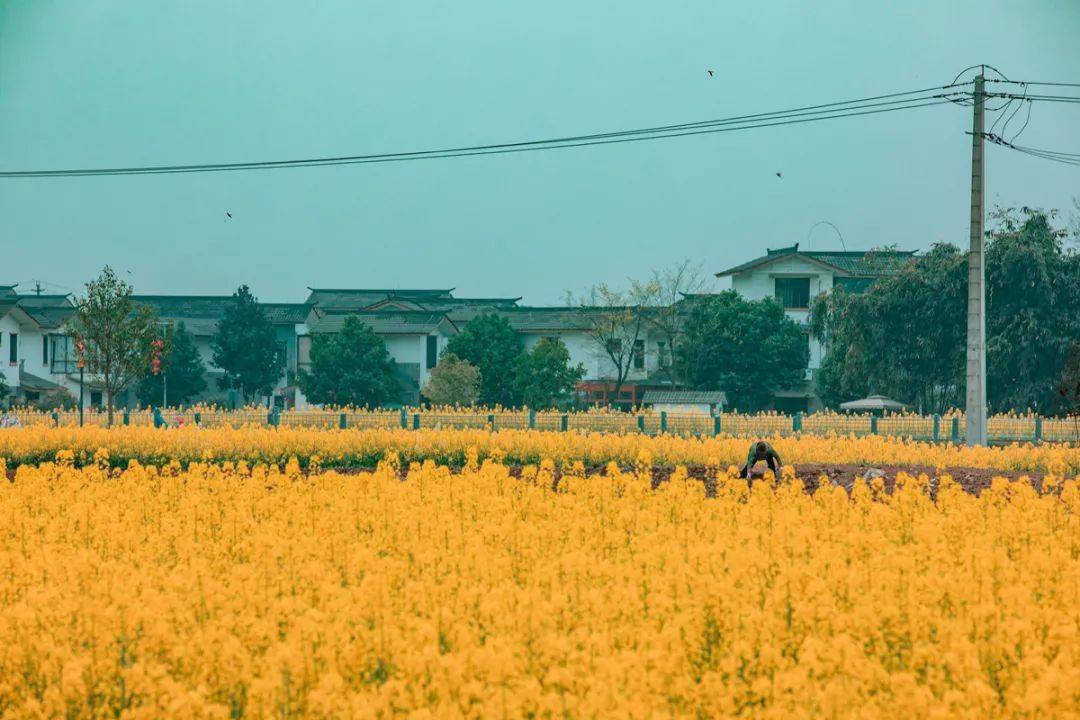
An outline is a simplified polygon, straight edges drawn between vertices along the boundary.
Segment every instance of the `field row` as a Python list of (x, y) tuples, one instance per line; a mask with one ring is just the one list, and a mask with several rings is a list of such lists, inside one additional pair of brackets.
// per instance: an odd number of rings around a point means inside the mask
[[(304, 469), (313, 463), (322, 467), (372, 467), (392, 453), (406, 463), (429, 461), (454, 466), (464, 465), (468, 448), (474, 448), (481, 460), (492, 457), (514, 464), (537, 464), (547, 458), (562, 468), (578, 461), (591, 468), (613, 462), (632, 467), (644, 452), (654, 464), (725, 468), (745, 462), (749, 442), (744, 438), (727, 436), (707, 437), (514, 430), (491, 431), (475, 429), (409, 431), (400, 429), (320, 430), (301, 428), (202, 428), (191, 426), (165, 431), (144, 427), (98, 428), (38, 427), (9, 428), (0, 432), (0, 457), (10, 466), (54, 461), (61, 452), (70, 454), (75, 465), (93, 464), (95, 456), (104, 456), (112, 466), (126, 466), (130, 460), (160, 466), (172, 463), (239, 461), (283, 465), (294, 457)], [(1080, 476), (1080, 447), (1049, 443), (970, 448), (958, 445), (929, 443), (881, 436), (847, 437), (820, 437), (802, 435), (770, 438), (785, 464), (841, 464), (987, 468), (992, 470), (1049, 473), (1069, 477)]]
[[(611, 411), (576, 412), (464, 409), (336, 410), (293, 410), (270, 412), (264, 409), (226, 410), (207, 408), (163, 411), (157, 422), (175, 425), (199, 424), (204, 427), (278, 426), (321, 429), (456, 429), (471, 428), (659, 434), (664, 433), (701, 436), (728, 435), (742, 436), (803, 434), (884, 435), (945, 442), (962, 440), (966, 429), (964, 414), (938, 415), (899, 414), (876, 417), (871, 415), (824, 413), (786, 415), (771, 413), (752, 414), (726, 413), (716, 416), (645, 411), (634, 413)], [(999, 415), (988, 418), (988, 437), (991, 442), (1031, 441), (1080, 442), (1080, 418), (1046, 418), (1034, 415)], [(80, 414), (76, 411), (46, 412), (22, 409), (11, 412), (23, 425), (50, 426), (107, 425), (107, 414), (97, 411)], [(152, 426), (155, 422), (153, 410), (117, 411), (116, 422), (123, 425)]]

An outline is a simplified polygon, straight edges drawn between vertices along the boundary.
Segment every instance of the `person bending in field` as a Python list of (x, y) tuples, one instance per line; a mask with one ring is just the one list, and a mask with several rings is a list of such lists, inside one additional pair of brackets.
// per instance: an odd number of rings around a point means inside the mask
[(751, 445), (748, 454), (746, 464), (740, 469), (740, 478), (748, 478), (754, 466), (760, 461), (765, 461), (776, 478), (779, 478), (780, 472), (782, 465), (781, 459), (769, 443), (759, 440)]

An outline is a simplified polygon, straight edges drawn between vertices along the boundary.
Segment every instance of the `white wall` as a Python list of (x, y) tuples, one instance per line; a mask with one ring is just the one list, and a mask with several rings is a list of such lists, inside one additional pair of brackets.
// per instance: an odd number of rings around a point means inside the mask
[(670, 415), (704, 415), (708, 416), (712, 414), (712, 408), (707, 404), (685, 404), (663, 403), (656, 403), (651, 406), (653, 411), (657, 413), (661, 412), (665, 412)]
[(20, 325), (12, 315), (8, 314), (0, 318), (0, 373), (4, 378), (7, 386), (14, 392), (19, 387), (19, 374), (17, 365), (13, 366), (9, 364), (9, 358), (11, 338), (11, 333), (19, 334), (19, 354), (22, 355), (22, 330)]
[[(732, 278), (732, 287), (747, 299), (754, 300), (775, 297), (775, 285), (777, 277), (810, 277), (810, 296), (811, 300), (819, 294), (830, 290), (833, 285), (834, 276), (833, 272), (799, 257), (791, 257), (771, 263), (754, 270), (737, 275)], [(810, 352), (808, 368), (813, 369), (819, 368), (824, 351), (823, 345), (817, 338), (811, 337), (809, 342)], [(809, 311), (800, 309), (787, 309), (786, 315), (801, 325), (809, 325)]]
[[(586, 331), (576, 330), (574, 331), (530, 331), (522, 332), (525, 350), (529, 351), (543, 338), (548, 337), (557, 338), (565, 344), (570, 355), (570, 366), (581, 364), (586, 368), (585, 380), (613, 380), (617, 374), (617, 368), (608, 355)], [(639, 339), (645, 342), (645, 369), (632, 368), (626, 379), (628, 382), (641, 381), (659, 369), (659, 352), (657, 342), (665, 340), (642, 333)]]

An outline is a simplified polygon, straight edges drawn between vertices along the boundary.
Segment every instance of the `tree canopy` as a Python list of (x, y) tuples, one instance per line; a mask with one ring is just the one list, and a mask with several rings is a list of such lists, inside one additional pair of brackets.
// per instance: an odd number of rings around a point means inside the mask
[(313, 337), (311, 351), (311, 370), (301, 370), (299, 378), (300, 387), (309, 400), (315, 403), (342, 406), (372, 407), (397, 399), (400, 389), (395, 376), (395, 366), (382, 339), (357, 317), (351, 315), (345, 319), (341, 331), (335, 334), (320, 334)]
[(151, 361), (152, 343), (156, 336), (156, 316), (149, 307), (139, 304), (133, 299), (131, 286), (119, 278), (110, 266), (106, 266), (98, 277), (86, 284), (86, 295), (75, 299), (75, 311), (72, 321), (73, 331), (82, 350), (82, 359), (87, 372), (98, 375), (105, 390), (109, 426), (114, 420), (115, 396), (146, 371)]
[(239, 389), (245, 401), (259, 395), (268, 395), (282, 376), (283, 362), (280, 345), (273, 327), (247, 285), (242, 285), (234, 294), (235, 303), (228, 307), (223, 314), (212, 342), (213, 363), (225, 372), (226, 387)]
[(569, 351), (561, 340), (554, 338), (541, 338), (530, 351), (522, 354), (518, 362), (516, 381), (517, 393), (523, 403), (531, 408), (541, 409), (559, 406), (569, 401), (577, 383), (585, 375), (585, 368), (580, 365), (571, 368)]
[(451, 352), (442, 353), (435, 368), (431, 370), (430, 377), (422, 389), (423, 396), (431, 403), (437, 405), (466, 406), (475, 404), (480, 396), (481, 378), (480, 371), (468, 362), (459, 358)]
[(768, 407), (775, 391), (790, 388), (803, 380), (809, 352), (807, 335), (799, 325), (787, 317), (781, 305), (773, 298), (751, 301), (745, 299), (732, 289), (715, 295), (701, 296), (687, 303), (683, 337), (677, 349), (686, 381), (691, 387), (725, 391), (730, 406), (745, 411), (755, 411)]
[(185, 405), (193, 398), (206, 389), (205, 368), (191, 334), (187, 330), (184, 323), (180, 322), (172, 331), (164, 334), (165, 350), (158, 373), (146, 372), (136, 387), (136, 395), (143, 405), (154, 406), (166, 403), (171, 406)]
[[(964, 405), (966, 344), (967, 254), (951, 244), (937, 244), (927, 253), (912, 259), (897, 275), (879, 280), (863, 293), (855, 294), (836, 290), (814, 299), (811, 315), (814, 334), (825, 339), (827, 347), (817, 386), (824, 402), (829, 406), (873, 392), (884, 394), (927, 412), (941, 412)], [(1063, 245), (1063, 232), (1052, 227), (1052, 214), (1027, 208), (1020, 210), (1000, 210), (992, 214), (993, 224), (986, 251), (988, 404), (992, 412), (1036, 410), (1047, 412), (1057, 405), (1056, 393), (1069, 345), (1080, 336), (1080, 256)]]
[(446, 348), (446, 352), (466, 361), (479, 370), (481, 378), (479, 402), (486, 405), (515, 406), (519, 401), (514, 384), (516, 367), (522, 352), (522, 340), (505, 318), (492, 314), (483, 314), (474, 318), (464, 326), (459, 334), (450, 339)]

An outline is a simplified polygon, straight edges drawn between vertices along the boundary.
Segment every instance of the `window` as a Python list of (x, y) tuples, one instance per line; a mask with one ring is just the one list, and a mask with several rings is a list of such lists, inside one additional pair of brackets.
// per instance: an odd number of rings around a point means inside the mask
[(102, 405), (102, 391), (90, 391), (90, 406), (96, 409), (100, 409)]
[(667, 342), (663, 341), (658, 341), (657, 346), (658, 360), (660, 367), (665, 368), (671, 366), (671, 356), (670, 349)]
[(426, 337), (426, 367), (429, 369), (434, 368), (437, 362), (438, 354), (438, 337), (434, 335), (430, 335)]
[(78, 371), (77, 354), (72, 338), (64, 335), (52, 335), (48, 337), (51, 345), (51, 354), (50, 372), (55, 374), (74, 373)]
[(9, 361), (11, 365), (16, 365), (18, 361), (18, 333), (10, 333)]
[(49, 336), (43, 334), (42, 339), (42, 362), (43, 366), (48, 366), (49, 362)]
[(775, 278), (775, 296), (785, 309), (808, 309), (810, 299), (810, 278)]
[(634, 342), (633, 353), (633, 368), (640, 370), (645, 368), (645, 344), (643, 340), (638, 340)]
[(607, 353), (617, 357), (622, 354), (623, 347), (621, 339), (610, 339), (606, 341), (606, 347)]

